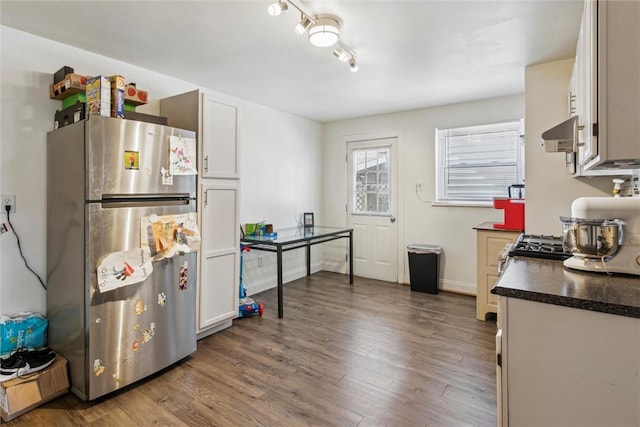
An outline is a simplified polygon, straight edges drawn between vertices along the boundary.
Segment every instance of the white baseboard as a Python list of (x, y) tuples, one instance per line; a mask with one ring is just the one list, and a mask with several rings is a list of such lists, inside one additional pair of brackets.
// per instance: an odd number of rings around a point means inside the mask
[[(477, 287), (475, 283), (471, 283), (451, 280), (440, 280), (439, 285), (440, 290), (475, 296), (477, 293)], [(245, 284), (248, 296), (276, 287), (276, 276), (269, 275), (264, 277), (259, 281), (249, 285)], [(323, 270), (346, 274), (346, 271), (343, 265), (335, 265), (324, 263), (318, 263), (311, 266), (311, 272), (314, 273)], [(306, 274), (306, 266), (290, 271), (284, 271), (283, 284), (305, 276)], [(404, 284), (410, 284), (407, 280)]]
[[(452, 292), (462, 294), (476, 296), (477, 294), (477, 288), (476, 284), (464, 282), (448, 280), (439, 280), (439, 290), (444, 291)], [(410, 281), (406, 281), (402, 284), (410, 285)]]
[[(257, 282), (249, 284), (244, 283), (247, 294), (249, 296), (277, 287), (277, 277), (274, 275), (267, 275)], [(306, 276), (306, 266), (289, 271), (283, 271), (283, 284)], [(311, 264), (311, 274), (322, 270), (322, 264)]]
[(477, 296), (477, 288), (476, 284), (472, 283), (463, 282), (448, 280), (440, 280), (440, 289), (444, 291), (448, 291), (463, 294)]
[(232, 326), (232, 320), (228, 320), (217, 325), (201, 331), (197, 333), (197, 340), (199, 340), (213, 334), (230, 327)]

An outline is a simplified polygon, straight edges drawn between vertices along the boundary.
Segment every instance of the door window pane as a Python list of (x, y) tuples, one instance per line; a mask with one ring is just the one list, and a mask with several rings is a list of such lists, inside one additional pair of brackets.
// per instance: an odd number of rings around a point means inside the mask
[(353, 162), (353, 197), (352, 206), (353, 212), (360, 213), (389, 214), (391, 208), (389, 203), (390, 197), (390, 147), (382, 147), (373, 149), (353, 150), (352, 154)]

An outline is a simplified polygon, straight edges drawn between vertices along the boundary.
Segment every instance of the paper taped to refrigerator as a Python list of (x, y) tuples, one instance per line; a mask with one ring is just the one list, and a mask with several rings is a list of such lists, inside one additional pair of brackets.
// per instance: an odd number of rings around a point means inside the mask
[(154, 215), (141, 218), (141, 247), (148, 248), (153, 261), (155, 261), (165, 258), (170, 258), (177, 254), (197, 251), (200, 247), (201, 239), (200, 233), (197, 224), (197, 213), (193, 212), (187, 214), (169, 215), (162, 216)]
[(193, 138), (187, 138), (176, 136), (170, 136), (170, 163), (169, 171), (171, 175), (197, 175), (196, 164), (196, 140)]
[(144, 281), (150, 275), (153, 270), (149, 249), (148, 247), (111, 253), (105, 256), (98, 261), (97, 272), (98, 288), (100, 292), (105, 292)]

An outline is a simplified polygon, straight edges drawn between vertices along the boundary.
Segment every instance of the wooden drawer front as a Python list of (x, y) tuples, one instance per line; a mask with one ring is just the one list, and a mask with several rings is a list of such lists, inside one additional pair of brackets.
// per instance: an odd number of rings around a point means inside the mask
[(486, 266), (489, 267), (493, 267), (497, 269), (498, 265), (498, 255), (503, 248), (507, 244), (512, 243), (513, 239), (509, 238), (494, 236), (489, 236), (486, 241), (486, 255), (487, 253)]

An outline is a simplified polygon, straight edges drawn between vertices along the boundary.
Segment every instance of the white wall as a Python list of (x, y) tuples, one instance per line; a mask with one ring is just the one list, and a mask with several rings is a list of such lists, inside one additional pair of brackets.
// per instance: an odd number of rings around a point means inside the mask
[[(251, 109), (243, 110), (242, 121), (251, 125), (243, 127), (241, 157), (241, 223), (265, 221), (274, 225), (274, 231), (286, 227), (297, 226), (303, 212), (315, 212), (316, 223), (321, 223), (320, 211), (321, 195), (320, 191), (321, 181), (322, 126), (318, 123), (271, 109), (254, 105)], [(275, 286), (277, 275), (275, 254), (261, 251), (243, 253), (243, 283), (249, 295)], [(307, 275), (304, 248), (283, 253), (283, 274), (285, 282)], [(320, 251), (312, 250), (312, 271), (321, 270)]]
[[(72, 66), (80, 75), (121, 74), (129, 81), (135, 81), (141, 89), (149, 91), (151, 101), (195, 89), (195, 85), (147, 70), (2, 26), (0, 26), (1, 54), (0, 121), (0, 194), (16, 194), (17, 213), (10, 218), (21, 238), (23, 250), (32, 268), (43, 278), (46, 274), (46, 133), (53, 130), (54, 112), (62, 107), (61, 101), (51, 100), (48, 95), (53, 73), (64, 65)], [(304, 211), (320, 212), (321, 139), (322, 129), (318, 123), (237, 99), (243, 115), (240, 120), (241, 222), (266, 219), (278, 226), (295, 225), (295, 215)], [(36, 278), (28, 272), (18, 254), (15, 238), (10, 233), (0, 234), (0, 314), (10, 314), (22, 311), (46, 312), (46, 297)], [(253, 274), (253, 280), (274, 285), (276, 276), (267, 271)], [(6, 215), (1, 213), (1, 220), (6, 223)], [(141, 111), (152, 112), (154, 106), (150, 103), (151, 108)]]
[(541, 134), (546, 130), (560, 123), (568, 118), (568, 86), (574, 59), (559, 61), (529, 66), (525, 70), (525, 99), (526, 167), (526, 196), (525, 215), (527, 232), (537, 234), (560, 235), (562, 230), (559, 216), (570, 216), (570, 209), (573, 199), (584, 196), (604, 196), (611, 195), (612, 184), (611, 177), (574, 178), (565, 170), (565, 155), (561, 153), (546, 153), (542, 144)]
[(476, 125), (521, 118), (524, 117), (524, 98), (521, 94), (504, 97), (406, 112), (325, 124), (324, 145), (323, 195), (322, 202), (324, 223), (331, 225), (346, 225), (347, 218), (344, 207), (346, 202), (346, 136), (359, 134), (365, 138), (372, 134), (399, 135), (399, 181), (402, 186), (399, 192), (399, 204), (404, 207), (397, 217), (399, 236), (398, 249), (404, 262), (399, 268), (404, 283), (409, 283), (406, 245), (413, 243), (438, 244), (443, 247), (441, 280), (443, 289), (447, 289), (476, 294), (476, 240), (474, 226), (486, 221), (503, 222), (503, 211), (491, 208), (469, 207), (437, 207), (419, 200), (415, 192), (415, 183), (422, 182), (424, 190), (420, 195), (424, 200), (431, 201), (435, 200), (435, 129)]

